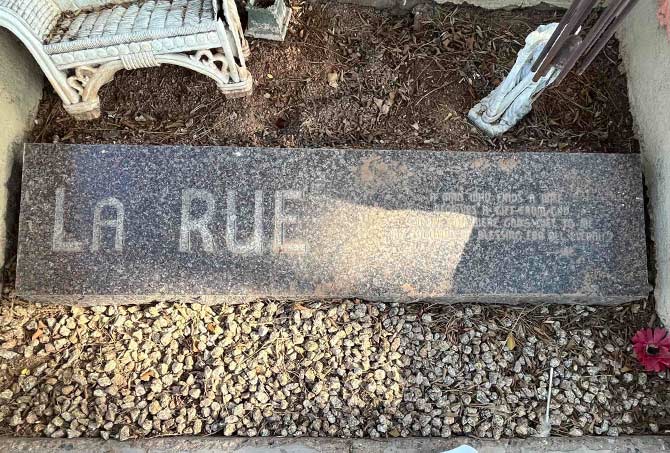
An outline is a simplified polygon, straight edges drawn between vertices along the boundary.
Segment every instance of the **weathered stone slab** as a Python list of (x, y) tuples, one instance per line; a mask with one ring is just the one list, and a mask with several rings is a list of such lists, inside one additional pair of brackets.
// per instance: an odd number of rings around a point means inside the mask
[(648, 287), (642, 186), (639, 156), (618, 154), (496, 153), (164, 147), (28, 145), (25, 149), (17, 278), (17, 293), (31, 300), (67, 303), (130, 303), (164, 299), (200, 300), (207, 303), (260, 297), (351, 297), (387, 301), (430, 299), (445, 301), (618, 303), (648, 296)]

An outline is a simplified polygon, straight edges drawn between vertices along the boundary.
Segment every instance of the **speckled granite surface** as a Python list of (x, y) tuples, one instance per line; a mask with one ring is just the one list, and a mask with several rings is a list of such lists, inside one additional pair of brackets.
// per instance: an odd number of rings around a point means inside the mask
[(642, 184), (639, 156), (618, 154), (484, 153), (405, 151), (329, 150), (50, 145), (26, 145), (24, 161), (17, 282), (17, 292), (28, 299), (66, 303), (129, 303), (176, 298), (210, 303), (267, 297), (354, 297), (386, 301), (433, 299), (442, 301), (618, 303), (647, 296), (648, 291)]

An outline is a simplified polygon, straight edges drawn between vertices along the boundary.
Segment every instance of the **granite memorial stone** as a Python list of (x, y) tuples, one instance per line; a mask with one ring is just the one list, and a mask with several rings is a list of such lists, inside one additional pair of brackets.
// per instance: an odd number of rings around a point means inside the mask
[(623, 154), (507, 153), (168, 147), (104, 145), (33, 145), (25, 146), (16, 292), (29, 300), (75, 304), (137, 303), (158, 300), (179, 300), (209, 303), (247, 300), (259, 297), (298, 298), (357, 298), (386, 301), (438, 300), (448, 302), (505, 302), (619, 303), (646, 297), (648, 289), (643, 191), (639, 155)]

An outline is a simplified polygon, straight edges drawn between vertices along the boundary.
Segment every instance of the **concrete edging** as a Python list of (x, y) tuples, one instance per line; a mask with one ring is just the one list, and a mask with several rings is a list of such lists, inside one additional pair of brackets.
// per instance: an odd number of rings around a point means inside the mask
[(42, 453), (52, 452), (73, 453), (103, 452), (110, 453), (204, 453), (225, 452), (250, 453), (439, 453), (464, 445), (470, 445), (480, 453), (597, 453), (670, 452), (670, 437), (654, 436), (633, 436), (629, 437), (561, 437), (491, 440), (470, 439), (459, 437), (445, 439), (437, 438), (410, 438), (385, 440), (359, 439), (254, 437), (250, 438), (204, 437), (176, 437), (135, 440), (125, 442), (97, 439), (8, 438), (0, 438), (0, 451)]

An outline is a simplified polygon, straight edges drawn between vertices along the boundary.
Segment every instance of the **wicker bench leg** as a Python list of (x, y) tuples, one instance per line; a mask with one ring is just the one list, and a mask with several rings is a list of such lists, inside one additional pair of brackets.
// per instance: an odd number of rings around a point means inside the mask
[(100, 108), (99, 90), (105, 84), (113, 80), (114, 76), (119, 70), (124, 69), (124, 65), (118, 60), (95, 67), (89, 66), (81, 66), (76, 68), (73, 75), (67, 79), (68, 84), (78, 92), (81, 98), (78, 103), (64, 104), (65, 110), (69, 113), (77, 120), (90, 120), (99, 118), (101, 113)]
[(251, 95), (253, 91), (253, 78), (245, 67), (237, 65), (234, 58), (219, 49), (203, 50), (191, 55), (181, 54), (171, 54), (159, 55), (157, 58), (161, 63), (179, 65), (193, 70), (209, 77), (215, 81), (220, 90), (227, 99), (239, 98)]
[(99, 118), (101, 115), (100, 104), (99, 99), (97, 99), (88, 102), (84, 101), (74, 104), (63, 104), (65, 109), (75, 120), (82, 121), (93, 120)]
[(247, 80), (238, 83), (230, 84), (218, 84), (219, 89), (224, 95), (226, 99), (233, 99), (245, 97), (250, 96), (253, 92), (253, 80), (250, 76)]
[(162, 64), (172, 64), (185, 67), (205, 75), (214, 80), (222, 93), (228, 99), (238, 98), (251, 95), (253, 90), (253, 78), (246, 68), (238, 65), (234, 58), (221, 50), (200, 50), (194, 54), (165, 54), (153, 56), (149, 58), (128, 58), (107, 63), (97, 66), (80, 66), (74, 69), (74, 73), (67, 79), (67, 86), (79, 94), (79, 102), (63, 103), (64, 107), (76, 120), (91, 120), (99, 118), (101, 114), (100, 106), (99, 91), (103, 85), (113, 80), (115, 73), (122, 69), (132, 70), (142, 67), (158, 66)]
[(250, 49), (250, 47), (247, 40), (243, 38), (241, 42), (242, 54), (244, 56), (245, 60), (250, 58), (251, 54)]

